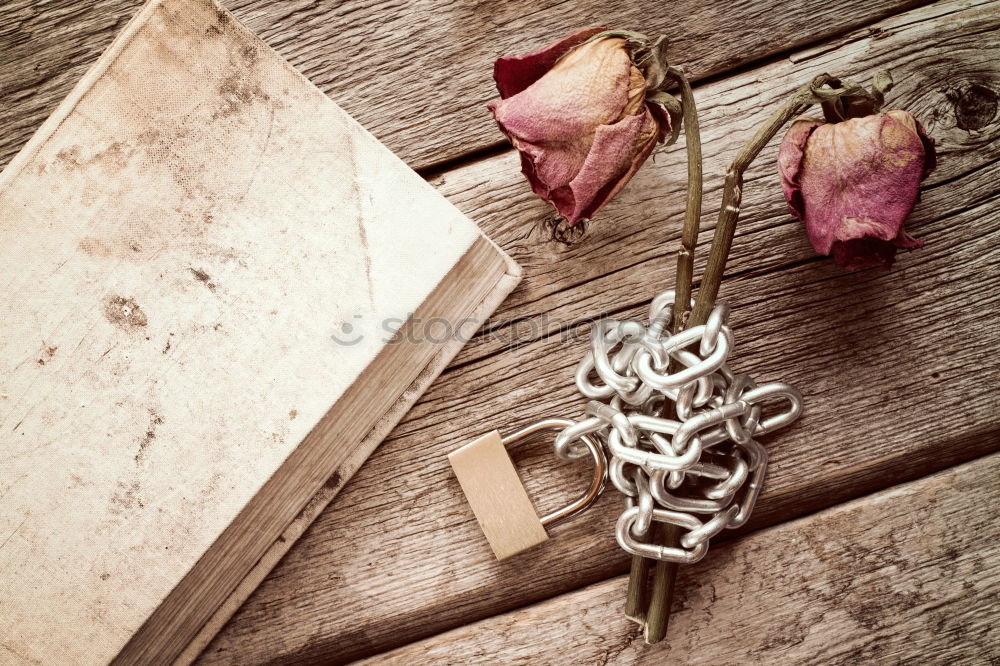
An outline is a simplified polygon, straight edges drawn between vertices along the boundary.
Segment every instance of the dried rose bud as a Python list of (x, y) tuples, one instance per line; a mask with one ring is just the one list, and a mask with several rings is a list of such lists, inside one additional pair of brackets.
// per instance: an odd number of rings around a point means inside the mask
[(935, 166), (934, 142), (910, 113), (899, 109), (833, 122), (801, 117), (793, 123), (782, 141), (778, 159), (784, 193), (792, 213), (804, 222), (811, 244), (818, 253), (832, 255), (838, 265), (852, 270), (882, 265), (891, 266), (898, 248), (917, 248), (924, 244), (906, 234), (903, 222), (919, 199), (919, 184)]
[(589, 218), (619, 192), (671, 130), (671, 118), (662, 104), (670, 101), (657, 89), (663, 78), (659, 40), (651, 47), (641, 35), (588, 27), (534, 53), (497, 59), (493, 72), (501, 98), (487, 104), (501, 130), (519, 152), (523, 171), (536, 194), (554, 206), (570, 225)]

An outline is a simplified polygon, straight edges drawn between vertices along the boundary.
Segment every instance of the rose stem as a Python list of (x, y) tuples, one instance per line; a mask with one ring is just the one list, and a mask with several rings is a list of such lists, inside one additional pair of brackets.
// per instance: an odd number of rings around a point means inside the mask
[(706, 322), (716, 300), (731, 247), (740, 210), (742, 195), (743, 173), (763, 148), (776, 134), (787, 121), (805, 111), (816, 99), (814, 91), (835, 79), (826, 73), (814, 78), (810, 83), (803, 86), (780, 108), (771, 117), (739, 152), (727, 171), (722, 204), (709, 254), (707, 266), (699, 289), (695, 307), (691, 319), (691, 324), (696, 325)]
[[(815, 90), (835, 80), (827, 74), (822, 74), (800, 88), (755, 134), (739, 152), (727, 171), (721, 208), (709, 254), (708, 263), (699, 289), (695, 307), (687, 323), (693, 326), (705, 323), (715, 303), (732, 243), (739, 214), (742, 195), (743, 174), (764, 147), (788, 120), (805, 111), (815, 100)], [(646, 627), (646, 642), (655, 644), (664, 638), (668, 624), (677, 569), (677, 563), (657, 562)], [(667, 525), (665, 531), (665, 545), (676, 547), (679, 543), (680, 529), (673, 525)], [(678, 296), (681, 292), (680, 280), (681, 274), (680, 267), (681, 257), (679, 252), (678, 261)], [(685, 218), (684, 239), (688, 232), (688, 218)], [(687, 124), (687, 103), (685, 102), (685, 124)], [(697, 236), (697, 218), (693, 226)], [(675, 301), (675, 318), (677, 310), (678, 297)], [(690, 268), (686, 275), (690, 285)], [(689, 179), (691, 171), (689, 163)]]
[(651, 561), (639, 555), (632, 555), (631, 565), (624, 613), (627, 617), (641, 625), (645, 626), (645, 601), (649, 566)]
[(676, 67), (669, 67), (666, 74), (676, 81), (680, 87), (683, 110), (683, 121), (687, 153), (688, 185), (686, 207), (681, 239), (681, 245), (677, 254), (677, 261), (673, 315), (673, 329), (675, 333), (685, 328), (690, 312), (693, 276), (694, 254), (698, 238), (702, 205), (703, 184), (702, 165), (702, 151), (698, 116), (691, 85), (681, 69)]
[[(691, 85), (681, 69), (670, 67), (667, 74), (678, 83), (681, 93), (685, 139), (688, 155), (688, 188), (686, 209), (680, 247), (677, 254), (677, 265), (673, 314), (673, 332), (677, 333), (685, 328), (690, 315), (694, 260), (694, 255), (699, 233), (703, 192), (702, 153), (698, 115)], [(673, 590), (678, 565), (672, 562), (656, 561), (649, 606), (646, 619), (645, 639), (649, 643), (656, 643), (663, 639), (666, 633)], [(679, 544), (680, 532), (676, 525), (668, 524), (662, 526), (658, 535), (660, 543), (669, 546)]]
[[(683, 329), (690, 310), (693, 275), (694, 254), (698, 238), (702, 204), (703, 179), (702, 174), (702, 154), (698, 114), (691, 86), (681, 67), (668, 67), (666, 75), (677, 83), (680, 89), (687, 158), (688, 176), (687, 200), (680, 247), (677, 253), (677, 261), (673, 318), (673, 329), (675, 333)], [(677, 566), (670, 563), (656, 562), (653, 594), (648, 613), (644, 613), (650, 561), (639, 556), (633, 556), (626, 602), (626, 615), (642, 623), (645, 615), (647, 635), (653, 625), (660, 631), (665, 631), (665, 615), (661, 604), (671, 596), (658, 589), (666, 582), (672, 583), (674, 577), (661, 571), (664, 565)], [(678, 539), (679, 535), (670, 535), (676, 528), (669, 524), (663, 531), (657, 530), (653, 536), (662, 543)], [(664, 619), (651, 625), (647, 622), (649, 617)]]

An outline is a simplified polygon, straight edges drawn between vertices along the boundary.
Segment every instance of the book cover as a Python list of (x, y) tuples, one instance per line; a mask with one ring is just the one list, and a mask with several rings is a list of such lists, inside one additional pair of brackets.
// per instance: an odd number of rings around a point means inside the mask
[(427, 336), (425, 322), (436, 317), (473, 330), (517, 283), (518, 268), (460, 212), (220, 6), (208, 0), (150, 0), (0, 176), (0, 651), (5, 661), (94, 663), (193, 658), (456, 352), (463, 336)]

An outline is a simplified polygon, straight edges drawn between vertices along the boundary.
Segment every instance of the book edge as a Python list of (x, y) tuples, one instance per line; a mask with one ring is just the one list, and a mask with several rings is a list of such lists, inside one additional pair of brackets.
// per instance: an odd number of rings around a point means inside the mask
[[(292, 452), (279, 468), (143, 622), (112, 660), (116, 664), (143, 663), (154, 654), (159, 660), (172, 662), (198, 634), (250, 571), (254, 569), (281, 534), (299, 515), (312, 499), (345, 463), (352, 474), (364, 459), (355, 454), (371, 432), (377, 429), (385, 418), (385, 411), (371, 419), (344, 421), (339, 417), (355, 408), (359, 400), (370, 402), (374, 396), (358, 394), (354, 387), (377, 379), (369, 375), (375, 368), (392, 367), (402, 350), (388, 344), (340, 400), (333, 403), (324, 417)], [(428, 296), (408, 323), (439, 316), (453, 316), (455, 320), (465, 322), (487, 295), (495, 291), (500, 277), (509, 275), (510, 258), (481, 232), (470, 248)], [(409, 368), (407, 380), (378, 403), (392, 405), (424, 373), (441, 350), (404, 334), (400, 339), (402, 346), (412, 348), (408, 356), (416, 355), (418, 363)], [(276, 503), (285, 509), (284, 528), (258, 547), (240, 526), (255, 525), (259, 531), (265, 508)], [(481, 272), (468, 307), (427, 314), (449, 302), (449, 291), (474, 274), (473, 267), (484, 261), (492, 262), (493, 268)], [(256, 553), (254, 561), (227, 564), (229, 581), (210, 577), (221, 572), (222, 563), (232, 552), (245, 554)], [(319, 443), (346, 440), (355, 441), (353, 446), (334, 450)], [(201, 608), (205, 613), (189, 614), (193, 608)], [(306, 485), (306, 494), (299, 495), (296, 490)], [(259, 500), (263, 493), (270, 493), (268, 500)], [(459, 278), (448, 285), (449, 278)]]
[[(460, 350), (464, 343), (457, 339), (448, 342), (423, 367), (414, 381), (402, 389), (399, 397), (376, 421), (376, 425), (357, 445), (350, 461), (345, 465), (351, 468), (333, 488), (321, 487), (235, 588), (223, 601), (182, 655), (194, 659), (242, 604), (357, 470)], [(0, 195), (19, 177), (23, 170), (52, 137), (148, 22), (155, 11), (163, 5), (163, 0), (146, 0), (113, 40), (0, 174)], [(480, 230), (477, 239), (484, 241), (494, 248), (505, 267), (494, 286), (471, 312), (471, 316), (480, 326), (521, 280), (521, 268), (491, 239)], [(276, 54), (283, 66), (325, 99), (366, 134), (382, 143), (309, 79), (256, 35), (216, 0), (208, 0), (208, 4), (231, 17), (245, 37), (264, 46)], [(438, 283), (445, 282), (455, 269), (457, 262)], [(462, 213), (469, 224), (475, 225), (474, 221)], [(442, 197), (428, 182), (427, 187)], [(474, 240), (467, 252), (477, 244)]]
[[(309, 527), (333, 500), (348, 481), (442, 372), (464, 346), (463, 340), (457, 339), (451, 341), (432, 358), (414, 381), (402, 391), (399, 397), (379, 419), (378, 423), (359, 444), (356, 450), (362, 454), (346, 474), (344, 465), (338, 471), (340, 477), (335, 484), (324, 485), (282, 533), (226, 599), (174, 662), (174, 666), (187, 666), (193, 663)], [(481, 326), (519, 284), (522, 277), (522, 268), (484, 233), (481, 237), (489, 242), (500, 254), (506, 265), (506, 270), (470, 315)]]

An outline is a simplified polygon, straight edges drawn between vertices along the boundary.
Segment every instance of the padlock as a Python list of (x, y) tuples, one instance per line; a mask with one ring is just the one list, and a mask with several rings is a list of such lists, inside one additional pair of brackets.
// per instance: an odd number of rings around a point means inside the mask
[(544, 430), (560, 430), (575, 424), (573, 420), (553, 418), (540, 421), (505, 437), (497, 431), (491, 432), (449, 454), (449, 461), (478, 522), (498, 560), (502, 560), (528, 549), (548, 539), (546, 527), (581, 513), (591, 506), (603, 491), (607, 477), (607, 461), (602, 447), (589, 436), (581, 436), (580, 441), (587, 447), (595, 467), (594, 477), (587, 491), (572, 503), (540, 518), (520, 479), (506, 448), (535, 433)]

